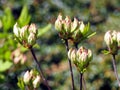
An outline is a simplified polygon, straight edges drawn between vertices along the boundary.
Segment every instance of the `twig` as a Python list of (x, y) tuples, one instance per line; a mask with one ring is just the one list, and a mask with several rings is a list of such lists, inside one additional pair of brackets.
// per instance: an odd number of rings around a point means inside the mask
[[(74, 79), (72, 68), (71, 60), (68, 58), (69, 66), (71, 75), (72, 83), (72, 90), (75, 90)], [(66, 49), (67, 53), (69, 51), (68, 40), (65, 40)]]
[(120, 83), (117, 70), (116, 68), (115, 55), (112, 55), (112, 62), (114, 70), (114, 73), (116, 77), (119, 87), (120, 87)]
[(82, 90), (82, 85), (83, 77), (83, 73), (80, 73), (80, 90)]
[(32, 48), (30, 48), (31, 53), (35, 61), (39, 71), (41, 77), (48, 89), (49, 90), (50, 90), (50, 88), (47, 81), (44, 76), (43, 72), (38, 61), (34, 52)]

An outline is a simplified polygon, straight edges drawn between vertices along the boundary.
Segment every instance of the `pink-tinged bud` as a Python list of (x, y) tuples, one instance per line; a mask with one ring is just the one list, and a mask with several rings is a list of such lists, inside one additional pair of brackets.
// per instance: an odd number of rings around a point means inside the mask
[(118, 46), (120, 46), (120, 32), (117, 33), (117, 38)]
[(76, 57), (77, 62), (76, 60), (77, 63), (76, 66), (81, 73), (83, 73), (86, 68), (88, 67), (89, 63), (92, 59), (92, 51), (83, 47), (80, 47), (77, 52), (76, 55), (77, 59)]
[(24, 75), (23, 80), (25, 84), (29, 84), (30, 81), (32, 76), (31, 75), (29, 71), (27, 71)]
[(30, 33), (30, 35), (28, 37), (28, 44), (32, 46), (33, 45), (34, 45), (36, 41), (36, 37), (34, 33)]
[(20, 28), (19, 28), (17, 23), (16, 22), (13, 28), (13, 31), (16, 37), (19, 37)]
[(37, 29), (35, 24), (30, 24), (29, 29), (30, 33), (32, 33), (36, 34), (37, 33)]
[(78, 29), (79, 23), (77, 19), (75, 17), (74, 20), (71, 25), (71, 32), (76, 31), (74, 30)]
[(20, 37), (22, 38), (26, 37), (27, 34), (25, 34), (29, 32), (27, 32), (28, 28), (28, 25), (25, 25), (25, 26), (21, 28), (20, 33)]
[(63, 25), (62, 15), (60, 14), (59, 13), (57, 20), (55, 22), (55, 29), (59, 31), (60, 32), (61, 32)]
[(35, 80), (33, 82), (33, 87), (36, 88), (40, 85), (40, 80), (41, 80), (40, 76), (36, 76)]
[(105, 33), (104, 40), (106, 42), (107, 46), (111, 46), (109, 45), (113, 44), (113, 39), (112, 38), (111, 31), (108, 31)]
[(67, 33), (71, 32), (71, 20), (67, 15), (64, 21), (64, 29), (66, 32)]

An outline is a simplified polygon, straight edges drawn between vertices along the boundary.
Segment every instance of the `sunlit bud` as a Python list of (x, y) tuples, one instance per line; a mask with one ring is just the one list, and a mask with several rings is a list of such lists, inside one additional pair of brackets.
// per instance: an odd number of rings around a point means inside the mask
[(76, 64), (76, 66), (81, 73), (85, 71), (83, 70), (86, 69), (89, 64), (89, 63), (92, 59), (92, 54), (91, 50), (87, 49), (83, 47), (80, 47), (77, 52), (76, 55), (77, 55), (77, 59), (76, 60), (78, 61), (75, 61), (79, 64)]
[(72, 32), (78, 28), (79, 24), (78, 20), (75, 18), (74, 17), (74, 21), (72, 23), (71, 28), (71, 32)]
[(36, 76), (35, 80), (33, 82), (33, 87), (36, 88), (38, 87), (40, 83), (40, 78), (41, 80), (40, 76)]
[(81, 33), (84, 33), (84, 30), (85, 26), (82, 20), (80, 23), (79, 21), (80, 25), (80, 29)]
[(67, 15), (64, 21), (64, 29), (65, 29), (67, 33), (69, 33), (71, 29), (71, 20)]
[(68, 52), (68, 57), (73, 63), (76, 59), (76, 51), (78, 51), (74, 48), (70, 48)]
[(16, 37), (20, 36), (19, 35), (19, 32), (20, 28), (19, 28), (17, 23), (16, 22), (13, 28), (13, 31)]
[(26, 25), (20, 29), (20, 37), (23, 38), (28, 34), (25, 34), (29, 32), (27, 32), (28, 28), (28, 25)]
[(120, 46), (120, 32), (117, 33), (117, 38), (118, 46)]
[(30, 35), (28, 37), (28, 41), (29, 45), (34, 45), (36, 41), (36, 37), (34, 33), (30, 33)]
[(37, 29), (35, 24), (30, 24), (29, 29), (30, 32), (36, 34), (37, 33)]
[(63, 25), (62, 16), (63, 15), (59, 14), (57, 20), (55, 22), (55, 29), (59, 31), (59, 33), (62, 29), (62, 25), (63, 27), (62, 23)]
[(114, 31), (112, 33), (112, 38), (115, 42), (117, 39), (117, 33), (118, 32)]
[(31, 75), (29, 71), (27, 71), (24, 75), (23, 80), (25, 84), (28, 84), (30, 81), (32, 76)]
[(108, 31), (105, 33), (104, 40), (109, 47), (113, 42), (112, 35), (111, 36), (111, 31)]

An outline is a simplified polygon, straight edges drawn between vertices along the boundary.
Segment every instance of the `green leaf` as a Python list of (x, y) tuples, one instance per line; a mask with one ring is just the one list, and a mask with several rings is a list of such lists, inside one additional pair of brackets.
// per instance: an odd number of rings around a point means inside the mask
[(106, 54), (110, 54), (111, 53), (107, 50), (103, 50), (102, 53), (108, 55)]
[(10, 68), (12, 66), (12, 62), (8, 61), (3, 62), (3, 60), (0, 60), (0, 72), (3, 72)]
[(22, 77), (18, 78), (18, 83), (17, 84), (18, 86), (21, 90), (25, 90), (25, 86), (22, 78), (20, 78)]
[(38, 37), (40, 37), (41, 36), (49, 30), (50, 30), (52, 26), (53, 25), (49, 24), (47, 25), (43, 28), (39, 28), (38, 31)]
[(28, 24), (29, 23), (31, 19), (31, 15), (29, 14), (27, 5), (24, 5), (24, 6), (21, 12), (20, 16), (18, 20), (18, 25), (19, 23), (20, 27), (24, 27), (23, 26)]
[(3, 29), (4, 31), (8, 31), (9, 29), (13, 27), (14, 23), (14, 18), (12, 14), (11, 9), (8, 7), (7, 7), (4, 12), (4, 14), (2, 18)]
[(97, 33), (95, 32), (94, 32), (90, 34), (86, 37), (89, 38), (95, 35)]

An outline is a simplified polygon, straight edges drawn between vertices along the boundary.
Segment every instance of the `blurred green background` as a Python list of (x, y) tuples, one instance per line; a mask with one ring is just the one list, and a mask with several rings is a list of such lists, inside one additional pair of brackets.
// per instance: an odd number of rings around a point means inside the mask
[[(90, 27), (91, 30), (96, 32), (96, 35), (95, 35), (78, 46), (84, 45), (88, 48), (92, 49), (94, 57), (90, 65), (84, 75), (86, 83), (87, 90), (119, 90), (117, 82), (114, 74), (110, 55), (103, 55), (101, 52), (102, 50), (107, 49), (103, 39), (104, 33), (108, 30), (120, 30), (120, 0), (0, 0), (0, 90), (19, 90), (17, 84), (18, 80), (17, 78), (23, 75), (24, 72), (31, 69), (35, 67), (32, 56), (29, 50), (25, 49), (14, 40), (13, 32), (12, 31), (13, 25), (17, 22), (22, 26), (31, 23), (35, 23), (37, 26), (39, 34), (39, 37), (37, 41), (37, 45), (35, 45), (34, 50), (36, 54), (39, 61), (52, 89), (53, 90), (71, 90), (71, 79), (69, 70), (69, 66), (67, 60), (67, 56), (65, 46), (63, 42), (59, 37), (57, 32), (54, 27), (54, 23), (59, 13), (61, 13), (64, 17), (67, 15), (73, 19), (75, 17), (79, 19), (84, 21), (85, 23), (90, 22), (91, 26)], [(73, 66), (75, 83), (75, 87), (79, 90), (79, 74), (76, 69), (74, 65)], [(118, 73), (120, 77), (120, 57), (119, 54), (116, 58)], [(45, 86), (41, 83), (39, 90), (47, 90)], [(20, 55), (19, 60), (14, 58)]]

